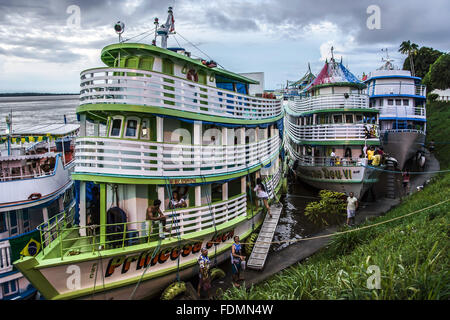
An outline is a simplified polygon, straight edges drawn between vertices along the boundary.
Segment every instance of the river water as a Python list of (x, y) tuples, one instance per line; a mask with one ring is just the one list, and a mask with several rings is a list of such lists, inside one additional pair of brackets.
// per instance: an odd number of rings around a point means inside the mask
[[(46, 101), (42, 97), (38, 97), (38, 100), (15, 102), (9, 101), (5, 101), (0, 98), (0, 132), (3, 133), (6, 128), (5, 116), (12, 110), (13, 126), (22, 126), (40, 124), (46, 124), (63, 123), (66, 115), (67, 122), (73, 124), (78, 123), (76, 113), (76, 109), (79, 103), (78, 99), (66, 100), (59, 100), (55, 99)], [(283, 241), (291, 239), (296, 239), (311, 235), (319, 230), (304, 217), (303, 210), (310, 201), (314, 201), (317, 196), (317, 191), (302, 184), (296, 183), (289, 183), (289, 194), (281, 199), (284, 209), (278, 225), (275, 232), (274, 241)], [(289, 245), (289, 243), (273, 244), (271, 250), (276, 251), (280, 250)]]

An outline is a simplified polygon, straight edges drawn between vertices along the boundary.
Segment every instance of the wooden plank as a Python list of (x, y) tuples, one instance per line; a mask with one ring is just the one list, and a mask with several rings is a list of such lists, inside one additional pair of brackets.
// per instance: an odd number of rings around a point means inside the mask
[(264, 266), (270, 247), (270, 243), (267, 243), (272, 241), (276, 227), (278, 224), (282, 209), (282, 206), (272, 205), (270, 209), (272, 214), (272, 218), (266, 215), (263, 225), (259, 234), (247, 263), (247, 267), (252, 269), (261, 270)]

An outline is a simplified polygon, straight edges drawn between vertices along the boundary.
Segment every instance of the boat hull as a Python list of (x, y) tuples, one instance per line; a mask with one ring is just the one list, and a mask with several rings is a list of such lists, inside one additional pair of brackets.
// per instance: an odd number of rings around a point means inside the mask
[(355, 196), (360, 199), (370, 187), (374, 183), (378, 181), (378, 177), (381, 171), (369, 167), (359, 166), (346, 166), (340, 167), (318, 166), (303, 166), (299, 165), (294, 172), (296, 176), (306, 183), (316, 188), (340, 192), (347, 194), (353, 192)]
[[(186, 280), (198, 274), (198, 265), (197, 260), (203, 247), (209, 248), (210, 261), (220, 263), (230, 258), (230, 250), (234, 235), (239, 235), (242, 240), (263, 222), (263, 215), (261, 211), (252, 218), (245, 217), (242, 221), (221, 230), (215, 235), (214, 231), (199, 237), (181, 240), (181, 245), (176, 241), (163, 241), (156, 255), (154, 246), (139, 245), (120, 249), (113, 249), (113, 253), (104, 252), (102, 256), (91, 254), (87, 257), (66, 256), (62, 259), (58, 258), (48, 266), (40, 265), (37, 259), (31, 257), (16, 261), (15, 265), (47, 299), (96, 299), (100, 300), (121, 299), (130, 299), (138, 281), (142, 280), (132, 298), (137, 299), (151, 298), (160, 294), (163, 289), (176, 280), (178, 259), (179, 256), (180, 279)], [(146, 266), (149, 266), (147, 270), (143, 276)], [(180, 246), (183, 250), (175, 250)], [(219, 242), (214, 244), (209, 242)]]
[(389, 154), (393, 157), (398, 161), (398, 168), (403, 169), (406, 162), (411, 158), (415, 156), (417, 151), (421, 149), (425, 142), (425, 134), (418, 132), (386, 132), (383, 134), (382, 145), (385, 152)]

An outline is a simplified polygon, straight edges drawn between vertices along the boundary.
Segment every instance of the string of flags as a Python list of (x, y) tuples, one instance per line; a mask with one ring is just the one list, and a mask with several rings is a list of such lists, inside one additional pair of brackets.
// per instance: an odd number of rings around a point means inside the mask
[[(28, 143), (31, 142), (53, 141), (61, 137), (57, 136), (54, 136), (49, 134), (45, 135), (29, 136), (22, 137), (24, 136), (18, 137), (11, 137), (10, 140), (12, 144)], [(8, 137), (6, 136), (1, 136), (0, 139), (0, 144), (7, 143), (8, 141)]]

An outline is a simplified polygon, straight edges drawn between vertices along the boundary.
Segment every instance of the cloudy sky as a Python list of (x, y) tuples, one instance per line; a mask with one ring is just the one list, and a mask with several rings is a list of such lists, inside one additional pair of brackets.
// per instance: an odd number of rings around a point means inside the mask
[[(266, 89), (278, 88), (288, 80), (296, 80), (304, 74), (310, 61), (313, 73), (318, 73), (325, 59), (330, 56), (330, 47), (334, 46), (336, 56), (341, 57), (352, 72), (359, 76), (381, 66), (382, 48), (388, 48), (395, 64), (401, 66), (405, 57), (397, 52), (400, 43), (404, 40), (410, 40), (421, 46), (428, 46), (443, 51), (450, 51), (450, 18), (450, 1), (445, 0), (272, 0), (151, 0), (0, 0), (0, 92), (79, 92), (79, 74), (82, 70), (103, 65), (99, 58), (102, 47), (118, 40), (113, 28), (114, 23), (119, 20), (126, 23), (125, 39), (153, 29), (153, 19), (158, 16), (162, 23), (167, 18), (167, 7), (173, 5), (176, 31), (180, 34), (169, 39), (169, 46), (182, 46), (197, 56), (207, 57), (189, 44), (183, 38), (194, 44), (227, 69), (236, 72), (264, 72)], [(372, 5), (380, 7), (380, 29), (368, 29), (367, 24), (374, 12), (367, 13), (367, 8)], [(70, 9), (74, 5), (80, 8), (79, 28)], [(141, 41), (150, 44), (152, 37), (147, 36)], [(146, 34), (135, 39), (143, 38)]]

